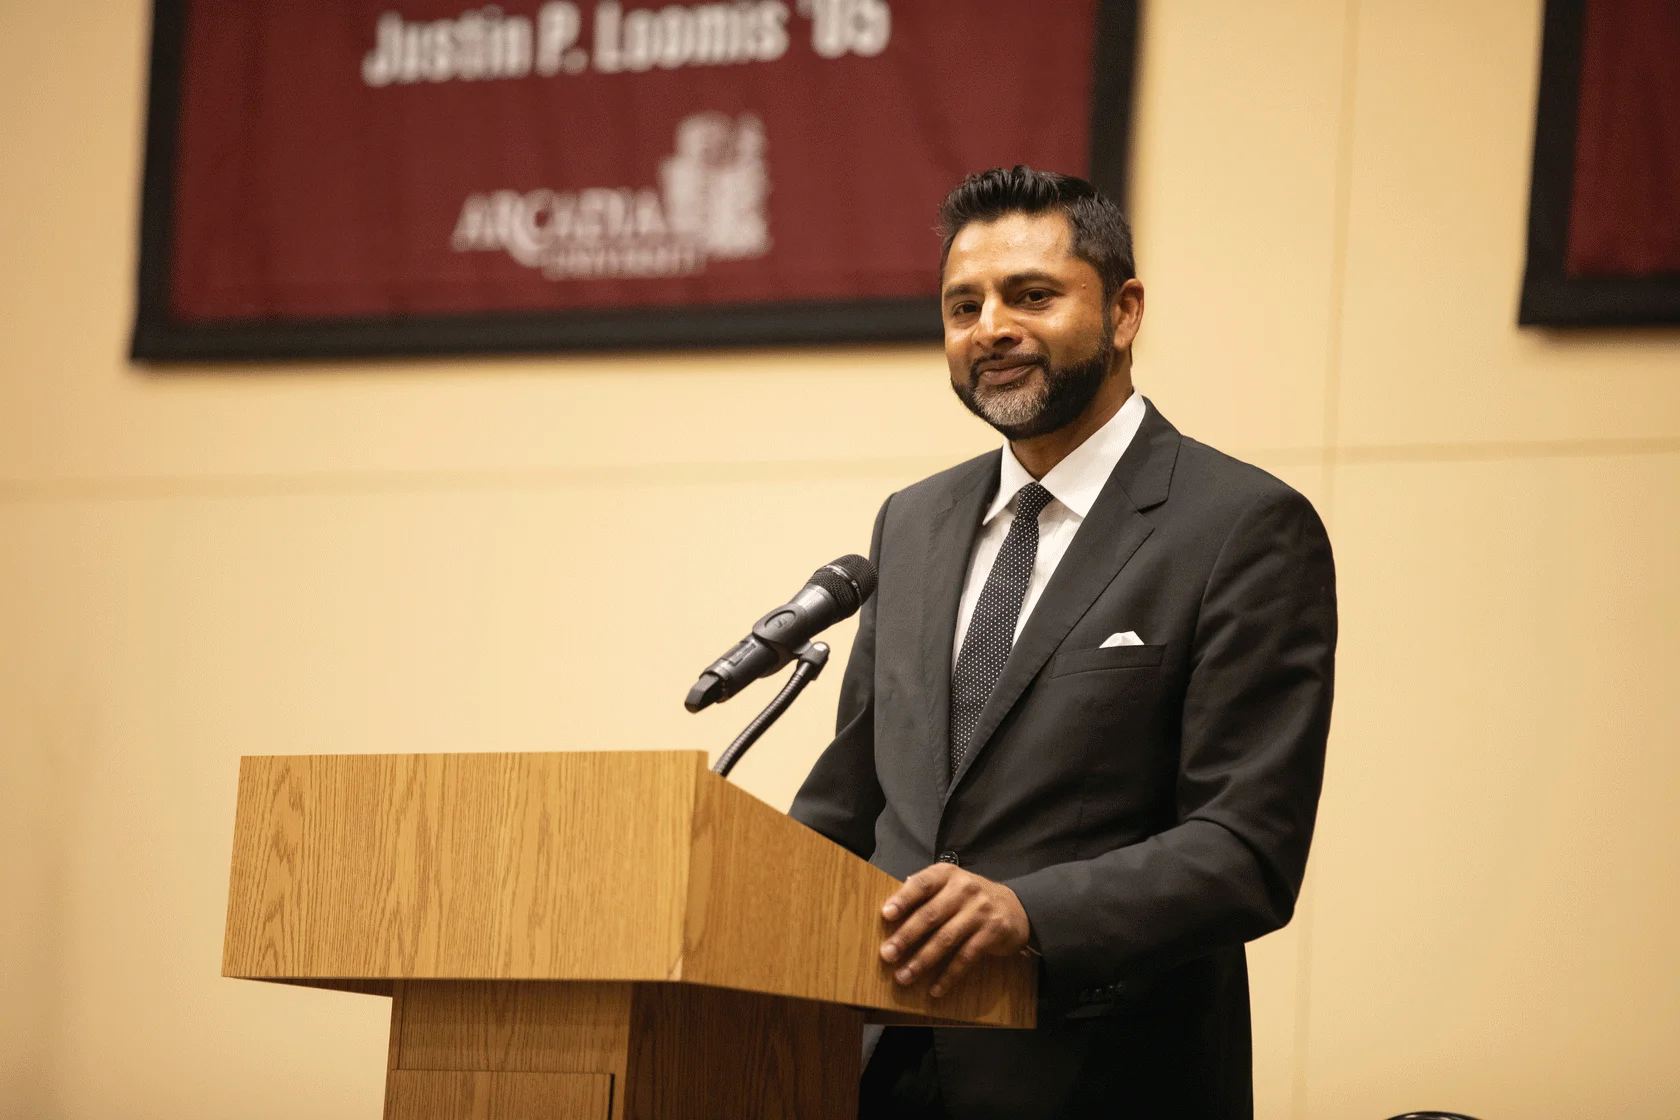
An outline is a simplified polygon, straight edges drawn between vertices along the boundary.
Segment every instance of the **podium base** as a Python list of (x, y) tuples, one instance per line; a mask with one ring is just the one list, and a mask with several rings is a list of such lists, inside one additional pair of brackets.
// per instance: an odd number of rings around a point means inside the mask
[(697, 1120), (852, 1120), (856, 1116), (863, 1012), (832, 1004), (687, 984), (606, 982), (409, 980), (394, 982), (385, 1120)]

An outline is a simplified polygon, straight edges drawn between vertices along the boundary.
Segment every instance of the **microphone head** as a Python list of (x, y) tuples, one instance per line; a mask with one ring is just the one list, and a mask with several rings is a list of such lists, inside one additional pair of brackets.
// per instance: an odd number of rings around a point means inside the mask
[(685, 699), (685, 709), (691, 713), (695, 713), (725, 698), (723, 681), (714, 673), (707, 671), (701, 675)]
[(857, 610), (876, 590), (878, 579), (876, 568), (866, 557), (854, 554), (841, 557), (817, 570), (808, 582), (829, 593), (844, 610), (848, 616)]

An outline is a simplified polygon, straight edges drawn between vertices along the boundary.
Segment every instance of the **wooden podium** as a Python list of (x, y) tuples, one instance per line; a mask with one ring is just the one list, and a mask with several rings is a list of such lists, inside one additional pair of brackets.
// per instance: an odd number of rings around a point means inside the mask
[(690, 1120), (789, 1117), (849, 1120), (855, 1116), (862, 1027), (867, 1021), (1030, 1028), (1035, 1019), (1035, 967), (1026, 957), (988, 961), (941, 1001), (895, 985), (876, 952), (885, 930), (878, 911), (897, 881), (708, 771), (700, 751), (247, 757), (241, 763), (223, 975), (393, 996), (385, 1120)]

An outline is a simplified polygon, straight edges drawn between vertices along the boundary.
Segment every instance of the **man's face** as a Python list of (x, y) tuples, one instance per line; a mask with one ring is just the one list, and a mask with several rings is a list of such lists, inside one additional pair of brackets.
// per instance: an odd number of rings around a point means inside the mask
[(1113, 325), (1096, 268), (1071, 253), (1072, 231), (1064, 214), (1009, 214), (995, 221), (966, 225), (953, 240), (944, 271), (942, 301), (945, 347), (954, 391), (971, 410), (1011, 440), (1029, 439), (1064, 427), (1083, 413), (1107, 376), (1114, 351)]

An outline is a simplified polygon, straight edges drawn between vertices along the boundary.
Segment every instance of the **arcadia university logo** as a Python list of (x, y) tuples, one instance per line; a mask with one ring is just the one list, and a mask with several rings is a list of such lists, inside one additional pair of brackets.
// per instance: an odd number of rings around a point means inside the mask
[(504, 251), (521, 265), (539, 270), (549, 279), (676, 277), (703, 272), (708, 261), (750, 259), (764, 256), (772, 246), (766, 206), (769, 189), (764, 128), (757, 115), (704, 112), (684, 118), (676, 128), (675, 153), (660, 163), (658, 188), (589, 188), (573, 192), (499, 190), (467, 197), (451, 240), (455, 252)]

